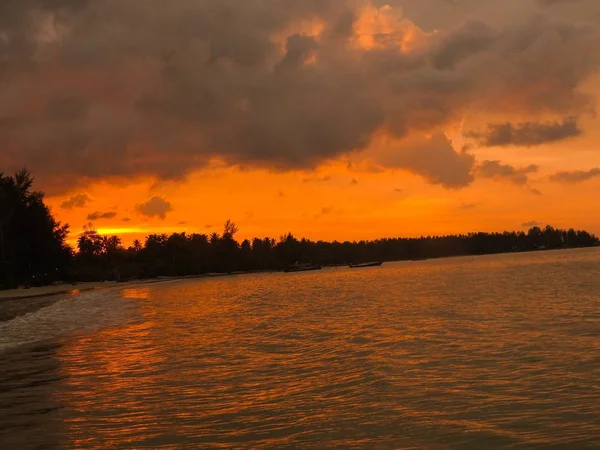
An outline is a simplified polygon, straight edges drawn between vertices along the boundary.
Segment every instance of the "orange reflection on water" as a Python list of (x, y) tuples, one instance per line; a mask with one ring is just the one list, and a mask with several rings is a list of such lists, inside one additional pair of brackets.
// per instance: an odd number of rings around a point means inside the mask
[[(434, 448), (441, 441), (460, 447), (523, 447), (591, 436), (598, 402), (592, 401), (598, 380), (591, 375), (600, 347), (597, 337), (597, 292), (582, 287), (576, 312), (568, 299), (574, 288), (565, 273), (577, 274), (579, 282), (591, 287), (600, 274), (597, 256), (573, 256), (569, 264), (550, 252), (537, 255), (512, 255), (396, 263), (362, 271), (326, 269), (317, 273), (267, 274), (182, 281), (124, 290), (122, 302), (135, 305), (136, 315), (126, 323), (75, 340), (57, 351), (64, 383), (56, 395), (64, 405), (65, 430), (71, 447), (105, 448), (110, 447), (235, 448), (245, 444), (253, 448), (298, 447)], [(565, 356), (579, 360), (582, 369), (565, 363)]]

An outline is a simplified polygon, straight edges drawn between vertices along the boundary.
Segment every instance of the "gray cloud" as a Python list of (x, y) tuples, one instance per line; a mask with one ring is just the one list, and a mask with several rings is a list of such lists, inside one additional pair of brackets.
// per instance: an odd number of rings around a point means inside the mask
[(554, 174), (549, 177), (553, 181), (563, 183), (571, 183), (573, 184), (583, 182), (589, 180), (593, 178), (600, 177), (600, 168), (594, 168), (587, 171), (578, 170), (569, 172), (570, 171), (561, 171)]
[(507, 123), (501, 124), (490, 124), (485, 132), (475, 132), (469, 133), (469, 137), (477, 139), (480, 145), (488, 147), (499, 146), (523, 146), (530, 147), (559, 141), (579, 136), (582, 132), (576, 120), (572, 118), (567, 118), (562, 121), (556, 122), (546, 122), (538, 123), (528, 122), (516, 124)]
[(93, 200), (89, 194), (85, 193), (76, 193), (63, 202), (61, 204), (61, 208), (66, 209), (71, 209), (85, 207), (89, 202)]
[[(12, 169), (26, 164), (42, 181), (59, 189), (79, 180), (146, 175), (169, 179), (180, 177), (217, 157), (231, 164), (274, 169), (311, 168), (326, 160), (367, 148), (376, 132), (384, 129), (400, 138), (416, 133), (429, 134), (475, 110), (484, 113), (520, 113), (538, 121), (547, 116), (576, 117), (590, 110), (593, 101), (578, 87), (600, 68), (600, 35), (597, 23), (598, 2), (582, 1), (546, 7), (533, 0), (467, 0), (460, 2), (389, 0), (392, 6), (404, 6), (407, 16), (388, 8), (378, 14), (399, 24), (393, 33), (373, 29), (375, 46), (363, 49), (356, 45), (357, 19), (368, 0), (331, 0), (295, 2), (280, 0), (212, 0), (130, 1), (6, 0), (0, 6), (0, 82), (0, 166)], [(410, 149), (398, 157), (409, 170), (416, 168), (430, 181), (449, 186), (464, 185), (468, 179), (444, 181), (448, 175), (443, 164), (418, 162)], [(533, 146), (549, 129), (524, 130), (518, 126), (511, 130), (517, 141)], [(413, 52), (401, 52), (397, 43), (409, 35), (421, 40)], [(297, 23), (322, 22), (322, 35), (313, 36)], [(468, 154), (447, 154), (452, 163), (467, 166)], [(572, 125), (567, 123), (557, 134), (575, 136)], [(430, 36), (417, 31), (411, 21), (427, 30), (440, 30)]]
[(87, 219), (88, 220), (92, 221), (108, 219), (112, 219), (116, 217), (117, 213), (115, 212), (96, 212), (88, 214)]
[(538, 172), (539, 168), (537, 165), (532, 165), (518, 169), (510, 165), (503, 164), (499, 161), (489, 161), (489, 160), (481, 163), (477, 168), (477, 175), (484, 178), (505, 180), (518, 185), (526, 185), (528, 182), (528, 175)]
[(167, 214), (173, 210), (173, 207), (171, 203), (163, 197), (155, 196), (144, 202), (137, 205), (136, 208), (137, 211), (144, 216), (149, 217), (157, 217), (164, 220)]
[(536, 227), (540, 227), (541, 225), (539, 222), (535, 221), (530, 221), (522, 224), (522, 227), (529, 228)]
[(429, 139), (411, 140), (402, 145), (400, 149), (393, 149), (380, 157), (378, 161), (384, 166), (404, 169), (419, 175), (432, 184), (438, 184), (448, 188), (463, 188), (473, 181), (473, 170), (475, 162), (474, 156), (465, 152), (456, 153), (448, 139), (444, 134), (438, 134)]

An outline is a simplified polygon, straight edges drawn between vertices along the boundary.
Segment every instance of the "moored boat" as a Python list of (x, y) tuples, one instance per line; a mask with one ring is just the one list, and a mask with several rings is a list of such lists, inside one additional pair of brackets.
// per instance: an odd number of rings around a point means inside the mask
[(349, 264), (349, 267), (351, 268), (355, 268), (374, 267), (381, 266), (383, 263), (383, 261), (378, 261), (376, 262), (369, 262), (359, 263)]
[(319, 265), (317, 265), (309, 263), (301, 263), (303, 264), (296, 263), (296, 264), (289, 266), (284, 269), (284, 272), (288, 273), (291, 272), (298, 272), (309, 271), (320, 270), (323, 268)]

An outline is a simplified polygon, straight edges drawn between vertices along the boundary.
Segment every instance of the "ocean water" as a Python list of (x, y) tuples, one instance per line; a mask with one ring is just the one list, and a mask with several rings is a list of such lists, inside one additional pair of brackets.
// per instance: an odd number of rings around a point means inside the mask
[(87, 293), (68, 297), (35, 312), (0, 323), (0, 449), (217, 448), (314, 448), (421, 449), (557, 448), (600, 448), (600, 251), (593, 249), (390, 263), (377, 268), (351, 269), (341, 268), (294, 274), (265, 274), (190, 280)]

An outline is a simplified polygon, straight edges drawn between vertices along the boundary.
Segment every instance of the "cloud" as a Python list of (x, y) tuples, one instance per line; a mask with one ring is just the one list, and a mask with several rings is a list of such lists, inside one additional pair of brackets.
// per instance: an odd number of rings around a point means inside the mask
[(358, 180), (354, 178), (353, 178), (350, 183), (350, 185), (355, 186), (359, 184)]
[(314, 218), (321, 218), (326, 216), (342, 214), (344, 210), (340, 209), (337, 209), (333, 207), (323, 207), (318, 213), (314, 215)]
[(81, 208), (86, 206), (89, 202), (93, 200), (89, 194), (85, 193), (76, 193), (60, 204), (62, 209), (68, 209)]
[(461, 188), (470, 184), (473, 180), (473, 170), (475, 162), (474, 156), (468, 153), (455, 151), (447, 137), (443, 134), (437, 134), (430, 138), (412, 138), (389, 148), (378, 158), (378, 162), (384, 166), (404, 169), (421, 176), (430, 183), (442, 185), (447, 188)]
[(530, 221), (522, 224), (522, 227), (529, 228), (536, 227), (540, 227), (541, 225), (539, 222), (535, 221)]
[[(593, 100), (580, 86), (600, 69), (600, 31), (597, 25), (599, 2), (583, 0), (546, 7), (537, 2), (520, 0), (455, 2), (390, 0), (387, 6), (368, 0), (277, 1), (251, 0), (172, 0), (141, 7), (141, 1), (0, 1), (0, 140), (3, 144), (0, 166), (11, 170), (26, 164), (45, 185), (60, 191), (74, 184), (112, 177), (154, 176), (163, 179), (178, 179), (216, 159), (228, 164), (282, 170), (309, 169), (344, 155), (369, 149), (375, 136), (384, 131), (401, 140), (413, 135), (433, 134), (476, 110), (478, 114), (519, 114), (538, 124), (547, 117), (578, 117), (590, 111)], [(578, 134), (575, 123), (566, 122), (557, 127), (509, 125), (510, 144), (534, 145)], [(405, 168), (423, 171), (427, 180), (449, 187), (466, 184), (465, 177), (448, 181), (415, 163), (412, 149), (401, 147), (398, 158), (409, 162)], [(456, 164), (468, 166), (468, 153), (446, 154)]]
[(128, 217), (124, 218), (121, 220), (124, 222), (130, 222), (132, 219)]
[(528, 175), (538, 172), (540, 166), (532, 165), (518, 169), (510, 165), (503, 164), (499, 161), (488, 161), (483, 162), (476, 167), (477, 175), (482, 178), (505, 180), (514, 184), (521, 185), (527, 185), (528, 181)]
[(319, 176), (312, 176), (310, 177), (305, 178), (301, 181), (304, 183), (322, 183), (327, 182), (331, 180), (331, 177), (329, 176), (317, 177)]
[(92, 221), (108, 219), (112, 219), (116, 217), (117, 213), (115, 212), (96, 212), (88, 214), (87, 219), (88, 220)]
[(462, 203), (460, 206), (461, 209), (464, 210), (468, 210), (476, 208), (476, 204), (472, 203)]
[(533, 194), (538, 196), (542, 196), (543, 194), (540, 190), (533, 188), (531, 188), (530, 191)]
[(472, 132), (467, 135), (476, 139), (481, 146), (489, 147), (500, 146), (520, 146), (531, 147), (559, 141), (579, 136), (582, 132), (576, 120), (572, 118), (568, 118), (558, 122), (544, 122), (538, 123), (528, 122), (516, 124), (507, 123), (501, 124), (490, 124), (485, 132)]
[(165, 219), (167, 214), (173, 210), (172, 204), (167, 200), (163, 197), (155, 196), (145, 202), (137, 205), (136, 208), (137, 211), (144, 216), (149, 217), (157, 217), (163, 220)]
[(569, 172), (570, 171), (561, 171), (554, 174), (549, 177), (553, 181), (561, 183), (569, 183), (573, 184), (583, 182), (600, 176), (600, 168), (594, 168), (587, 171), (578, 170)]

